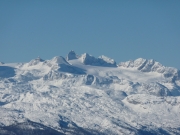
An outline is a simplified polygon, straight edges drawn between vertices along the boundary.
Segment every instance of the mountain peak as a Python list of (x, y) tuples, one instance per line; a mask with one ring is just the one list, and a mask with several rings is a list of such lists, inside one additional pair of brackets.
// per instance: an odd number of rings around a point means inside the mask
[(0, 65), (3, 65), (4, 63), (5, 62), (0, 62)]
[(38, 63), (43, 62), (45, 61), (38, 56), (37, 58), (32, 60), (29, 62), (29, 66), (37, 65)]
[(65, 64), (69, 65), (69, 64), (64, 57), (60, 56), (55, 56), (57, 57), (52, 58), (52, 60), (50, 60), (50, 63), (55, 64), (59, 64), (57, 65), (61, 64)]
[(76, 53), (72, 50), (68, 53), (67, 58), (67, 60), (70, 60), (77, 59), (77, 57)]
[(84, 53), (80, 58), (83, 64), (88, 65), (98, 66), (111, 67), (116, 67), (116, 62), (114, 60), (103, 55), (98, 58), (95, 58), (94, 56), (87, 54), (89, 53)]

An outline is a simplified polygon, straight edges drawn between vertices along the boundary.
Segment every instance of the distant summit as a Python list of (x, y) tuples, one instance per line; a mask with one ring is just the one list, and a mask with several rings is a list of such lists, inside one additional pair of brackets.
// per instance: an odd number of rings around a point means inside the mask
[(61, 56), (57, 56), (51, 59), (51, 60), (46, 63), (51, 66), (53, 70), (57, 70), (58, 71), (70, 73), (77, 74), (85, 74), (84, 70), (80, 68), (73, 66), (67, 62), (65, 58)]
[(76, 53), (72, 50), (68, 53), (67, 58), (67, 60), (70, 60), (77, 59), (77, 57)]
[(4, 63), (5, 62), (0, 62), (0, 65), (3, 65)]
[(69, 65), (69, 64), (65, 59), (65, 58), (61, 56), (57, 56), (53, 58), (49, 61), (49, 63), (54, 64), (58, 64), (59, 65), (64, 64)]
[(45, 61), (38, 56), (38, 58), (34, 59), (29, 62), (29, 66), (31, 66), (36, 65), (41, 62), (43, 62)]

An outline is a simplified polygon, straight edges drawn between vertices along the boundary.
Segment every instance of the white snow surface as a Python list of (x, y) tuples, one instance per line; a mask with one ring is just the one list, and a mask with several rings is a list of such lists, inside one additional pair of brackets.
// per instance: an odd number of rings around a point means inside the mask
[[(117, 67), (97, 66), (84, 64), (82, 59), (87, 56), (83, 53), (82, 57), (77, 58), (67, 61), (61, 56), (54, 57), (50, 60), (43, 60), (39, 58), (33, 60), (27, 63), (5, 63), (0, 65), (0, 125), (5, 126), (24, 121), (28, 119), (35, 122), (43, 124), (56, 130), (60, 130), (61, 128), (59, 124), (60, 116), (68, 119), (84, 129), (90, 129), (98, 131), (102, 133), (121, 134), (135, 134), (135, 132), (128, 130), (129, 127), (137, 129), (140, 129), (144, 126), (151, 128), (162, 128), (171, 134), (176, 134), (168, 130), (171, 129), (175, 129), (180, 127), (180, 78), (178, 69), (166, 67), (153, 60), (147, 60), (140, 58), (136, 60), (124, 62)], [(114, 64), (115, 61), (102, 55), (100, 58), (109, 63)]]

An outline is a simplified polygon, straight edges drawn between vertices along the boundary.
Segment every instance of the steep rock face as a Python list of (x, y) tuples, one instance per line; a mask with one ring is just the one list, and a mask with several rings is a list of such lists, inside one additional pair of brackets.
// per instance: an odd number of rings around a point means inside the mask
[(83, 54), (80, 58), (83, 64), (88, 65), (98, 66), (111, 67), (116, 67), (117, 66), (115, 61), (114, 60), (109, 58), (105, 56), (101, 56), (98, 58), (96, 58), (92, 56), (87, 53)]
[(68, 54), (67, 56), (67, 60), (71, 60), (76, 59), (78, 58), (76, 54), (72, 49)]
[(86, 65), (96, 65), (97, 63), (96, 58), (92, 56), (87, 53), (84, 53), (80, 58), (82, 63)]

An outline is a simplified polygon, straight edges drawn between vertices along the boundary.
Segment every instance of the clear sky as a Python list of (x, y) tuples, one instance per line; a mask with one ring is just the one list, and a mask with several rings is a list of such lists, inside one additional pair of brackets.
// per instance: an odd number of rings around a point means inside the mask
[(102, 0), (0, 0), (0, 61), (7, 63), (12, 62), (27, 62), (39, 56), (44, 59), (50, 59), (55, 56), (63, 56), (65, 57), (70, 50), (74, 50), (78, 55), (86, 52), (96, 57), (101, 55), (105, 55), (116, 60), (117, 63), (129, 60), (133, 60), (140, 57), (148, 59), (154, 59), (166, 66), (172, 66), (180, 69), (180, 0)]

